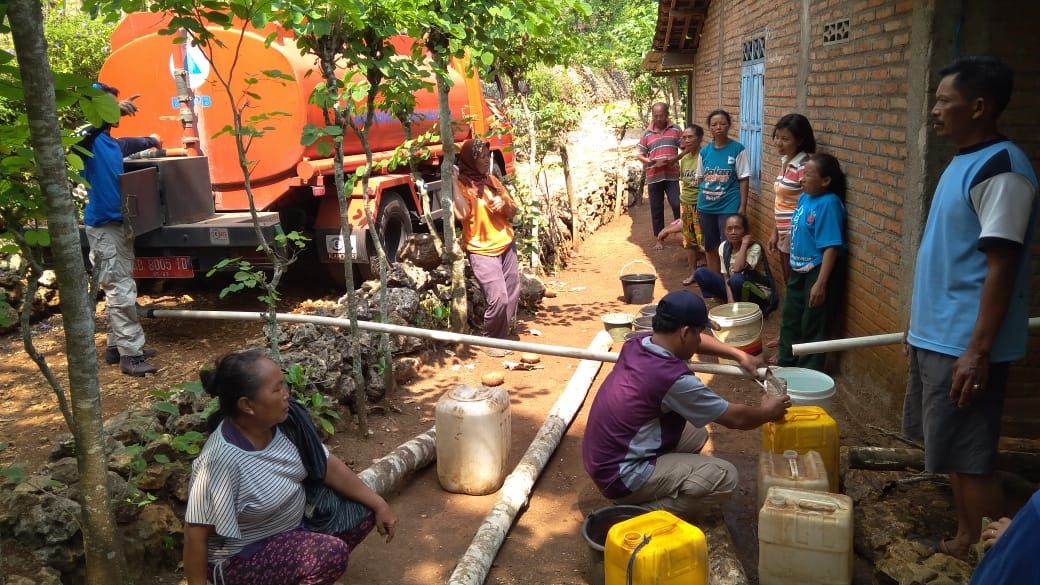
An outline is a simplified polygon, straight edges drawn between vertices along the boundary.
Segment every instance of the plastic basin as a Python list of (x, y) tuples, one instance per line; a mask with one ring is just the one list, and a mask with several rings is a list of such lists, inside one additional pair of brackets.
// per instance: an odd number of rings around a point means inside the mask
[(775, 367), (772, 372), (778, 377), (787, 381), (789, 395), (794, 405), (805, 406), (815, 405), (820, 407), (832, 414), (833, 399), (835, 392), (835, 384), (833, 378), (826, 374), (812, 369), (791, 367)]

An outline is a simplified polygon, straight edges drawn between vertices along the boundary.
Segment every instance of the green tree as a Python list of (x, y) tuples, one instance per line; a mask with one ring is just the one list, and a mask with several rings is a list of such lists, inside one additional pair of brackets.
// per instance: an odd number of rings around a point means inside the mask
[[(8, 97), (23, 103), (33, 155), (27, 162), (24, 151), (10, 144), (1, 144), (4, 169), (32, 170), (34, 185), (16, 193), (15, 200), (2, 200), (0, 207), (8, 208), (24, 204), (27, 213), (46, 221), (47, 236), (35, 240), (37, 244), (50, 243), (59, 286), (61, 310), (66, 342), (71, 407), (62, 409), (75, 438), (77, 466), (83, 489), (81, 493), (82, 526), (87, 570), (86, 582), (91, 585), (108, 585), (125, 582), (126, 569), (121, 540), (112, 514), (101, 412), (97, 357), (94, 345), (94, 306), (88, 296), (86, 272), (81, 253), (76, 210), (69, 188), (66, 147), (58, 121), (58, 95), (47, 55), (40, 4), (32, 0), (8, 0), (0, 5), (0, 12), (14, 41), (17, 68), (12, 68), (10, 55), (0, 53), (0, 62), (7, 79), (20, 79), (19, 92), (7, 86)], [(99, 125), (101, 120), (116, 121), (119, 115), (113, 99), (77, 98), (72, 99), (86, 105), (85, 114)], [(29, 243), (25, 236), (23, 231), (22, 244)], [(9, 192), (4, 191), (0, 197), (8, 198)], [(36, 192), (40, 199), (32, 201)], [(57, 386), (54, 391), (64, 394)]]

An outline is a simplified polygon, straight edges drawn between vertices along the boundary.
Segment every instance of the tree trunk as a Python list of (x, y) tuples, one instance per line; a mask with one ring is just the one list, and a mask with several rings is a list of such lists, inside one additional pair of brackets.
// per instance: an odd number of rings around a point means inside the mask
[[(339, 208), (341, 235), (343, 239), (344, 258), (343, 265), (350, 336), (351, 373), (354, 384), (354, 408), (358, 421), (358, 429), (362, 437), (368, 438), (369, 434), (367, 419), (367, 400), (360, 347), (360, 333), (357, 316), (357, 297), (353, 273), (353, 247), (351, 243), (352, 227), (348, 215), (348, 203), (355, 184), (353, 179), (347, 184), (343, 162), (344, 156), (342, 139), (334, 146), (334, 180)], [(322, 74), (329, 92), (338, 87), (338, 81), (335, 75), (336, 67), (336, 57), (328, 47), (324, 47), (319, 56)], [(332, 119), (327, 110), (322, 113), (327, 126), (335, 124), (345, 131), (348, 124), (342, 111), (337, 106)]]
[[(369, 184), (373, 165), (373, 154), (368, 137), (374, 118), (376, 93), (380, 87), (377, 81), (369, 86), (364, 126), (360, 132), (354, 129), (361, 142), (366, 158), (366, 168), (362, 180), (363, 207), (368, 224), (374, 235), (373, 240), (377, 253), (380, 287), (379, 295), (381, 321), (389, 324), (389, 292), (388, 281), (389, 261), (382, 237), (379, 218), (373, 218), (370, 208)], [(384, 398), (392, 397), (396, 387), (396, 380), (394, 375), (392, 350), (389, 334), (380, 334), (380, 352), (384, 361), (381, 375), (385, 393)]]
[(453, 175), (452, 170), (455, 160), (454, 138), (451, 124), (452, 118), (449, 100), (449, 86), (447, 80), (449, 72), (449, 62), (441, 51), (433, 50), (433, 59), (438, 72), (435, 76), (437, 86), (439, 110), (438, 116), (443, 153), (443, 159), (441, 165), (441, 191), (444, 233), (444, 263), (451, 268), (452, 277), (451, 298), (451, 326), (453, 331), (464, 332), (468, 329), (468, 315), (464, 257), (455, 233), (455, 219), (453, 209)]
[[(853, 446), (848, 448), (850, 469), (863, 469), (879, 471), (919, 471), (924, 469), (925, 455), (921, 449), (900, 448), (866, 447)], [(1013, 472), (1031, 478), (1040, 476), (1040, 454), (1016, 451), (998, 451), (995, 466), (996, 470)]]
[(568, 149), (565, 142), (560, 148), (560, 153), (568, 199), (569, 210), (571, 218), (571, 234), (572, 248), (573, 252), (577, 252), (579, 245), (579, 219), (572, 180)]
[(715, 585), (748, 585), (749, 582), (742, 564), (737, 556), (736, 549), (724, 520), (720, 517), (714, 522), (701, 526), (705, 534), (709, 551), (709, 565), (710, 575), (709, 582)]
[(434, 427), (400, 446), (392, 452), (376, 461), (369, 467), (358, 474), (359, 478), (371, 489), (378, 494), (385, 497), (397, 490), (410, 474), (431, 464), (436, 459), (436, 428)]
[(82, 256), (75, 209), (68, 185), (64, 147), (58, 123), (54, 83), (46, 51), (40, 3), (33, 0), (13, 0), (8, 3), (8, 15), (24, 90), (32, 146), (35, 154), (37, 180), (46, 203), (47, 219), (60, 294), (60, 304), (65, 337), (78, 473), (80, 478), (82, 514), (81, 518), (87, 571), (86, 582), (90, 585), (111, 585), (125, 582), (126, 566), (121, 539), (112, 514), (108, 481), (107, 458), (104, 447), (97, 358), (94, 342), (94, 322), (93, 305), (87, 295), (87, 276)]
[[(538, 184), (539, 159), (537, 155), (537, 140), (535, 120), (529, 106), (528, 99), (526, 93), (520, 93), (520, 99), (521, 107), (527, 121), (529, 140), (529, 187), (532, 203), (537, 200)], [(537, 219), (532, 226), (532, 237), (534, 241), (535, 248), (531, 255), (530, 261), (532, 270), (537, 274), (541, 274), (539, 227)]]

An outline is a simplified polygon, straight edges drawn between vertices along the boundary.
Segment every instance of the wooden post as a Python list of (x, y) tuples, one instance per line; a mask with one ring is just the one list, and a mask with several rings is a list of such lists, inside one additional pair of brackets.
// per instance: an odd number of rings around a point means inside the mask
[[(900, 448), (866, 447), (853, 446), (848, 448), (850, 469), (863, 469), (881, 471), (916, 471), (923, 470), (925, 461), (924, 451), (918, 449)], [(1040, 476), (1040, 454), (1016, 451), (998, 451), (995, 469), (1001, 471), (1008, 471), (1028, 477)]]
[[(601, 366), (601, 362), (594, 360), (583, 360), (580, 364), (522, 459), (512, 473), (506, 478), (498, 500), (486, 516), (471, 544), (457, 564), (448, 581), (449, 585), (481, 585), (486, 578), (492, 563), (519, 511), (528, 500), (534, 484), (561, 440), (566, 430), (584, 401), (589, 389)], [(608, 333), (600, 331), (588, 348), (593, 351), (603, 351), (610, 347), (611, 339)]]

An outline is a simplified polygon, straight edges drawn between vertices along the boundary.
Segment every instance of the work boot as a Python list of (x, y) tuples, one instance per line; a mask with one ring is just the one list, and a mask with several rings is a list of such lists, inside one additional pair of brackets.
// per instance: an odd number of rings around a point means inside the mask
[[(120, 355), (117, 347), (113, 346), (108, 346), (105, 351), (104, 358), (106, 364), (111, 365), (115, 365), (120, 363)], [(143, 348), (142, 353), (143, 357), (150, 358), (157, 355), (157, 350), (150, 348)]]
[(153, 373), (157, 372), (157, 368), (146, 362), (144, 354), (136, 356), (121, 356), (120, 361), (120, 368), (123, 373), (131, 376), (142, 377), (149, 373)]

